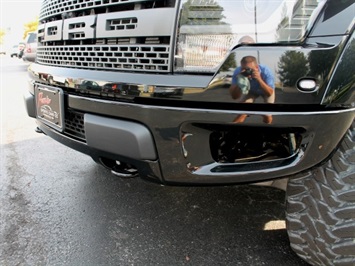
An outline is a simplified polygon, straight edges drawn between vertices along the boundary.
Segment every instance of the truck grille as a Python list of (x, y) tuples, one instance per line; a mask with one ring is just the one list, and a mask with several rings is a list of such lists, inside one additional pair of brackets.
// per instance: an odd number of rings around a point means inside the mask
[(65, 128), (64, 133), (77, 139), (82, 141), (86, 141), (85, 135), (84, 120), (84, 114), (70, 109), (68, 109), (65, 116)]
[(37, 53), (37, 62), (47, 65), (51, 65), (91, 69), (104, 70), (122, 70), (145, 71), (168, 71), (169, 57), (169, 45), (117, 45), (113, 46), (105, 45), (91, 45), (82, 46), (78, 45), (66, 46), (51, 46), (38, 48)]
[(40, 19), (47, 19), (56, 16), (60, 15), (66, 12), (84, 12), (88, 10), (94, 10), (100, 8), (104, 8), (112, 6), (112, 5), (140, 2), (139, 0), (44, 0), (40, 14)]
[(114, 0), (48, 0), (43, 2), (40, 16), (41, 23), (38, 28), (37, 62), (44, 65), (99, 70), (141, 72), (171, 72), (171, 63), (173, 56), (171, 48), (172, 44), (176, 17), (175, 0), (162, 1)]

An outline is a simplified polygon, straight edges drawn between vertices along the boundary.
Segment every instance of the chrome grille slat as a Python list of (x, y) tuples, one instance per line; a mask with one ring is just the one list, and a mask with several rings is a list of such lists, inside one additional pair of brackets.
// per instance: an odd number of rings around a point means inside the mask
[(154, 2), (154, 0), (147, 0), (143, 1), (139, 0), (48, 0), (43, 2), (44, 3), (40, 12), (40, 18), (41, 20), (49, 18), (55, 16), (62, 15), (63, 13), (83, 11), (84, 10), (89, 10), (97, 8), (108, 7), (119, 4), (124, 4), (146, 2)]
[(73, 67), (90, 69), (115, 70), (130, 70), (157, 71), (165, 72), (169, 70), (169, 45), (99, 45), (91, 46), (87, 45), (63, 46), (41, 46), (37, 48), (37, 62), (41, 64)]

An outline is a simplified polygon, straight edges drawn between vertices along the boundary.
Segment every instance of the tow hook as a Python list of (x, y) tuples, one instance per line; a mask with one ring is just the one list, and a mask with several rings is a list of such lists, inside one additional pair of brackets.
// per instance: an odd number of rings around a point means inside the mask
[(132, 178), (138, 176), (138, 170), (129, 164), (120, 162), (121, 161), (116, 161), (116, 163), (111, 169), (111, 173), (117, 176), (124, 178)]

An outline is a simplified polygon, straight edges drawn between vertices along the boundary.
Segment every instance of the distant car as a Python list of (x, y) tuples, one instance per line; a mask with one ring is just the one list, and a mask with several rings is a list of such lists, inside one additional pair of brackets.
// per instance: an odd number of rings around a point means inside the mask
[(163, 97), (167, 98), (172, 97), (170, 98), (178, 97), (182, 97), (184, 93), (184, 88), (174, 88), (166, 87), (156, 86), (152, 95), (154, 97)]
[(79, 90), (82, 92), (90, 90), (88, 91), (101, 91), (101, 87), (97, 82), (88, 80), (84, 80), (79, 86)]
[(19, 57), (20, 54), (23, 50), (25, 46), (25, 44), (23, 43), (19, 43), (18, 45), (14, 45), (11, 47), (10, 54), (11, 57)]
[(107, 93), (111, 93), (126, 96), (139, 96), (140, 94), (140, 90), (139, 90), (137, 85), (131, 85), (119, 83), (107, 83), (102, 87), (102, 91)]
[(13, 57), (17, 57), (19, 52), (19, 50), (17, 49), (19, 49), (18, 45), (13, 45), (11, 49), (10, 56)]
[(36, 58), (37, 44), (37, 33), (33, 32), (29, 32), (25, 40), (25, 47), (23, 50), (23, 55), (19, 54), (21, 55), (19, 57), (23, 59), (25, 61), (31, 62), (35, 62)]

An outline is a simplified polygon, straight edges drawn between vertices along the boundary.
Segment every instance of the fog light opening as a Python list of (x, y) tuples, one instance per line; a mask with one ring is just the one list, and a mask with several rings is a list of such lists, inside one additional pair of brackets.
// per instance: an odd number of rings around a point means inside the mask
[(214, 160), (219, 163), (239, 163), (262, 162), (281, 160), (285, 160), (291, 158), (298, 152), (301, 141), (301, 136), (297, 130), (285, 130), (277, 129), (269, 130), (254, 128), (226, 128), (221, 130), (215, 131), (210, 135), (210, 142), (211, 154)]

